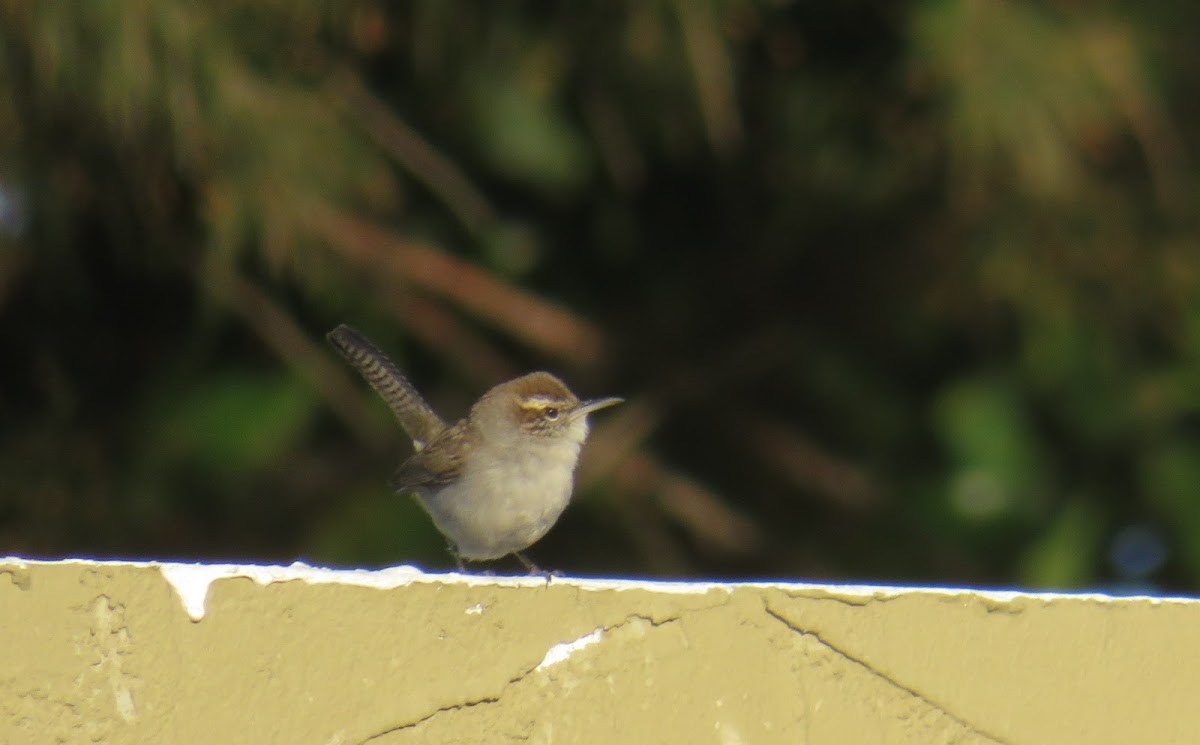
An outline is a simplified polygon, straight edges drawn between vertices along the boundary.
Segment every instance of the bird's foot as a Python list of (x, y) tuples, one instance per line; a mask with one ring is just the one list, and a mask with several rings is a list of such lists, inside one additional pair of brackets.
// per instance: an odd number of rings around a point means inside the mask
[(555, 577), (561, 577), (562, 573), (555, 571), (548, 571), (540, 568), (521, 552), (513, 552), (513, 554), (522, 564), (528, 571), (529, 576), (541, 576), (545, 578), (548, 584)]

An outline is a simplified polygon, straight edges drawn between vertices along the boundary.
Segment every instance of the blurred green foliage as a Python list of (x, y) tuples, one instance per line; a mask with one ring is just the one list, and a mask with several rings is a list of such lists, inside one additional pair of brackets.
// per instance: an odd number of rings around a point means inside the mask
[(413, 502), (387, 494), (385, 480), (408, 446), (380, 403), (322, 346), (322, 333), (345, 320), (376, 337), (447, 416), (460, 414), (485, 387), (530, 368), (554, 369), (583, 394), (625, 394), (630, 403), (597, 418), (574, 509), (534, 552), (540, 563), (569, 571), (858, 579), (1187, 590), (1200, 586), (1200, 229), (1195, 220), (1199, 61), (1190, 32), (1200, 13), (1182, 0), (1146, 4), (940, 0), (838, 4), (759, 0), (467, 3), (462, 1), (27, 3), (0, 0), (0, 553), (89, 554), (448, 566), (442, 543)]
[(186, 389), (173, 392), (159, 402), (163, 410), (149, 412), (147, 416), (156, 431), (149, 432), (147, 457), (151, 462), (189, 459), (205, 470), (227, 475), (262, 469), (287, 456), (303, 437), (307, 423), (314, 415), (316, 396), (292, 376), (254, 374), (240, 371), (235, 373), (216, 373)]

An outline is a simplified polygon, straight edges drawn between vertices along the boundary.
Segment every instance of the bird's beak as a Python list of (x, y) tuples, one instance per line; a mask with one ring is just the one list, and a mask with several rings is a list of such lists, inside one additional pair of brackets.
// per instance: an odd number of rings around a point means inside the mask
[(610, 397), (584, 401), (573, 411), (573, 418), (582, 417), (596, 410), (622, 403), (624, 399), (617, 397)]

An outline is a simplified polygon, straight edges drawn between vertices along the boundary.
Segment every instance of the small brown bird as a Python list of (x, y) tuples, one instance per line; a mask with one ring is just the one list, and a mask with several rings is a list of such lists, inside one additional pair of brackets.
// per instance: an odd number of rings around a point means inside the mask
[(343, 324), (327, 334), (330, 342), (384, 399), (414, 444), (415, 453), (399, 467), (391, 482), (397, 492), (412, 492), (447, 539), (457, 560), (493, 560), (512, 554), (533, 571), (534, 566), (521, 552), (546, 534), (566, 508), (573, 490), (574, 472), (589, 429), (587, 414), (622, 401), (619, 397), (581, 401), (557, 377), (545, 372), (534, 372), (493, 387), (474, 404), (467, 417), (448, 427), (386, 356), (363, 335)]

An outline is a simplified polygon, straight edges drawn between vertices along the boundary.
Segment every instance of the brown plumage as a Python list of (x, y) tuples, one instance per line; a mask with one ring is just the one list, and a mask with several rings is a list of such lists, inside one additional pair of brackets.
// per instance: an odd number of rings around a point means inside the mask
[(476, 402), (467, 417), (448, 427), (384, 354), (362, 335), (343, 324), (328, 335), (329, 340), (387, 402), (417, 449), (397, 470), (390, 483), (399, 492), (412, 492), (461, 559), (490, 560), (512, 553), (528, 564), (519, 552), (539, 539), (552, 527), (570, 500), (576, 463), (588, 432), (587, 413), (621, 401), (614, 398), (580, 401), (561, 380), (546, 372), (535, 372), (493, 387)]

